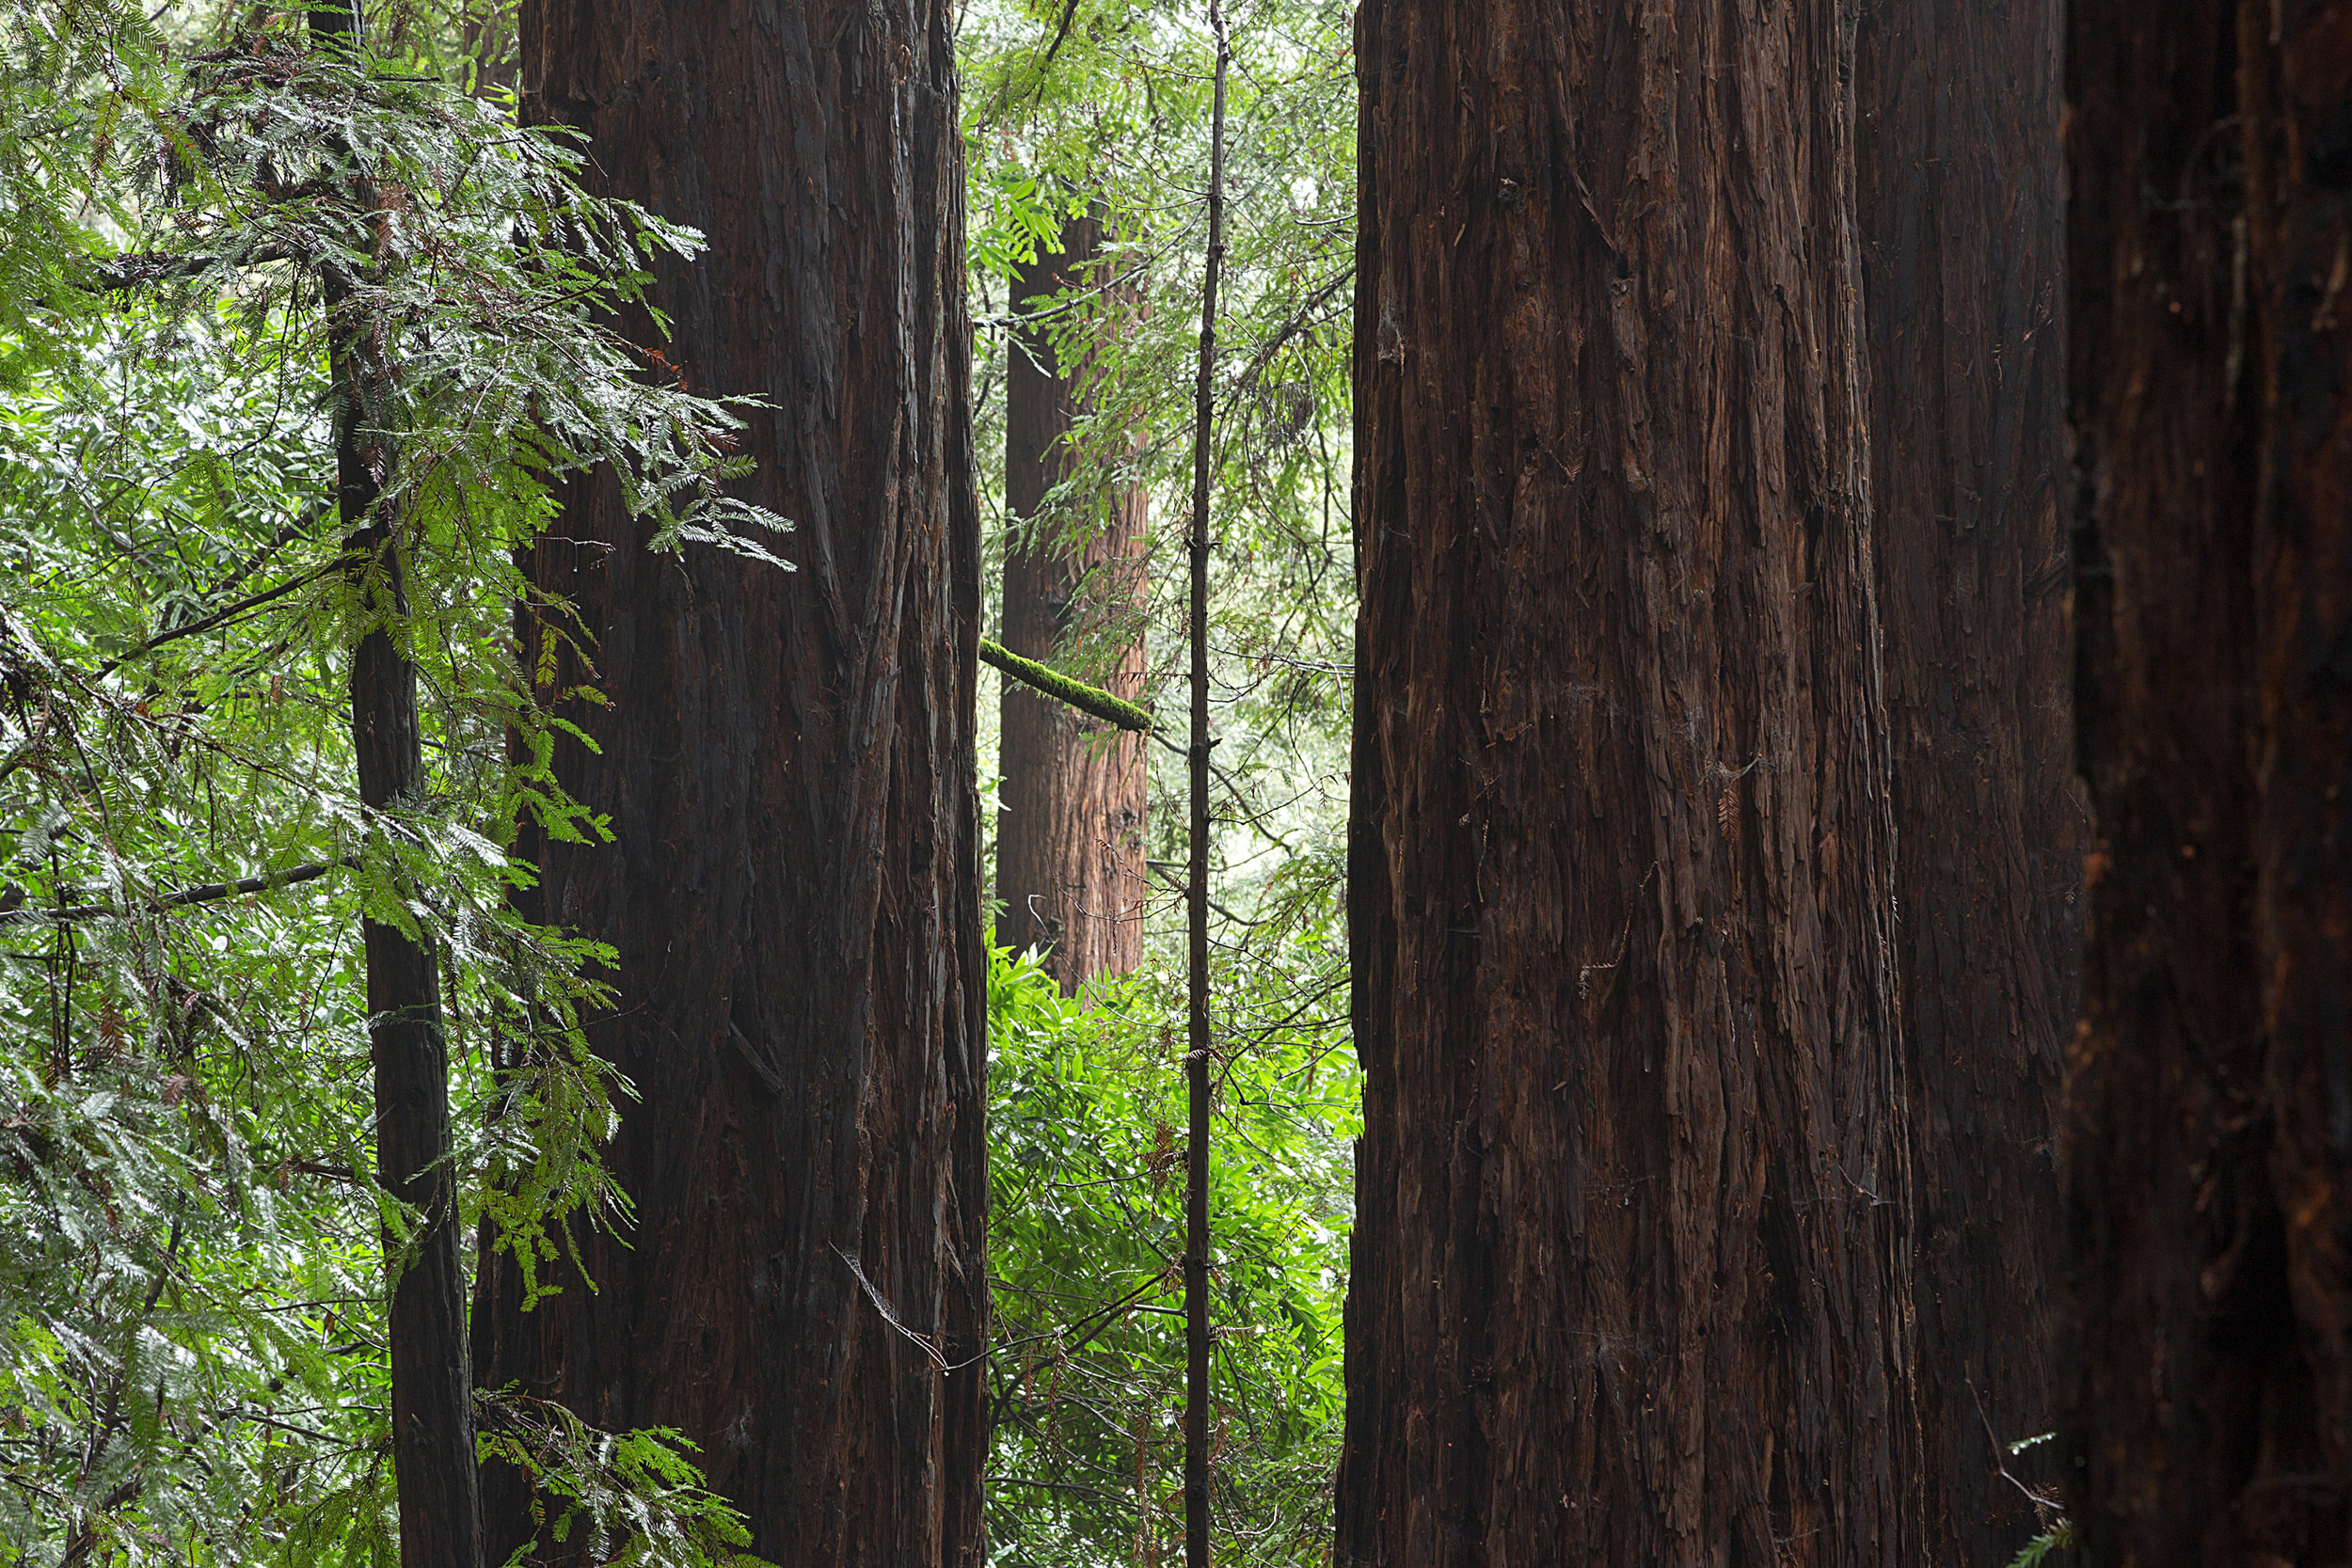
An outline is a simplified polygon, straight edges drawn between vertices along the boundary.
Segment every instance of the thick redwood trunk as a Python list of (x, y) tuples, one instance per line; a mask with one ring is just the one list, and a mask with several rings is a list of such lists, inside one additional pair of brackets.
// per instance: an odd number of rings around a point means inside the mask
[(2070, 25), (2072, 402), (2084, 486), (2076, 537), (2079, 742), (2096, 816), (2082, 1029), (2071, 1060), (2066, 1132), (2074, 1354), (2065, 1449), (2069, 1495), (2089, 1560), (2111, 1565), (2326, 1563), (2352, 1557), (2352, 1311), (2344, 1186), (2352, 1136), (2352, 845), (2345, 786), (2352, 769), (2352, 361), (2343, 293), (2352, 254), (2351, 15), (2303, 0), (2201, 0), (2167, 7), (2074, 0)]
[(1356, 349), (1360, 590), (1350, 900), (1356, 1036), (1368, 1076), (1348, 1318), (1348, 1432), (1339, 1487), (1338, 1561), (1394, 1568), (1533, 1562), (1780, 1565), (1913, 1562), (1922, 1555), (1910, 1333), (1906, 1086), (1896, 1010), (1893, 843), (1877, 647), (1852, 172), (1851, 15), (1827, 0), (1768, 8), (1686, 7), (1647, 22), (1616, 5), (1369, 0), (1359, 14), (1361, 204)]
[[(1146, 769), (1140, 736), (1122, 734), (1012, 681), (1002, 688), (996, 869), (1001, 946), (1047, 948), (1046, 966), (1069, 993), (1098, 974), (1126, 973), (1141, 961)], [(1083, 365), (1062, 365), (1044, 331), (1032, 326), (1016, 334), (1007, 378), (1006, 497), (1017, 531), (1008, 544), (1003, 584), (1003, 643), (1012, 653), (1053, 665), (1067, 635), (1096, 637), (1136, 620), (1144, 590), (1149, 494), (1102, 472), (1110, 453), (1072, 449), (1073, 421), (1090, 409)], [(1122, 293), (1103, 267), (1101, 223), (1089, 214), (1065, 226), (1063, 249), (1015, 268), (1011, 293), (1016, 311), (1049, 309), (1041, 298), (1091, 281), (1118, 303)], [(1121, 649), (1115, 671), (1086, 670), (1116, 695), (1134, 701), (1141, 692), (1145, 651), (1139, 636)], [(1064, 507), (1046, 508), (1047, 493), (1074, 479), (1074, 496)]]
[(2063, 1046), (2073, 1030), (2079, 973), (2075, 897), (2085, 823), (2073, 765), (2065, 566), (2059, 109), (2060, 0), (1872, 0), (1859, 31), (1858, 179), (1870, 358), (1872, 483), (1899, 847), (1898, 942), (1916, 1147), (1915, 1275), (1925, 1482), (1935, 1563), (2002, 1568), (2041, 1526), (2033, 1504), (2001, 1469), (2041, 1485), (2058, 1480), (2050, 1446), (2011, 1458), (2002, 1445), (2050, 1431), (2058, 1406), (2053, 1344), (2059, 1227), (2055, 1130)]
[[(519, 1315), (511, 1267), (485, 1271), (482, 1376), (561, 1400), (601, 1427), (675, 1426), (696, 1443), (708, 1483), (749, 1514), (757, 1555), (784, 1565), (977, 1563), (985, 1309), (984, 1004), (972, 758), (978, 575), (967, 400), (961, 175), (948, 7), (941, 0), (886, 11), (847, 0), (784, 8), (647, 0), (532, 0), (522, 11), (528, 112), (589, 130), (598, 185), (709, 234), (705, 259), (661, 269), (655, 296), (675, 324), (666, 356), (698, 391), (762, 396), (743, 445), (760, 467), (742, 490), (792, 520), (791, 572), (698, 547), (682, 562), (649, 554), (610, 476), (575, 489), (530, 563), (534, 581), (579, 606), (595, 668), (567, 649), (555, 680), (600, 686), (612, 706), (569, 708), (600, 746), (558, 745), (565, 787), (612, 817), (612, 846), (539, 843), (539, 913), (618, 948), (618, 1004), (589, 1033), (636, 1087), (607, 1157), (636, 1209), (624, 1239), (585, 1239), (585, 1281)], [(490, 1498), (501, 1555), (530, 1529), (516, 1476), (497, 1470)]]

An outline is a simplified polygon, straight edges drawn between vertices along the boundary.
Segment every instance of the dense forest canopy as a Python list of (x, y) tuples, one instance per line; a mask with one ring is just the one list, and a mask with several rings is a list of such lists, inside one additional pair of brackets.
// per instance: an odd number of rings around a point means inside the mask
[(2336, 1564), (2352, 1559), (2352, 849), (2344, 161), (2352, 32), (2316, 0), (1799, 0), (1782, 7), (1436, 0), (15, 0), (0, 17), (0, 1567), (1006, 1564)]

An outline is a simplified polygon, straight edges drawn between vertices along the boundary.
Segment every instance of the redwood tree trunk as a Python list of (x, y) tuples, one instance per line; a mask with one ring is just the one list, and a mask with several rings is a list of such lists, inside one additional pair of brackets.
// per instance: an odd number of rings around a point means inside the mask
[(2076, 528), (2079, 745), (2095, 813), (2083, 1023), (2071, 1062), (2066, 1134), (2074, 1352), (2065, 1447), (2069, 1497), (2088, 1560), (2117, 1565), (2326, 1563), (2352, 1557), (2352, 1313), (2344, 1184), (2352, 1141), (2352, 366), (2344, 288), (2352, 264), (2352, 13), (2304, 0), (2190, 0), (2169, 7), (2074, 0), (2070, 20), (2072, 399), (2083, 490)]
[[(612, 846), (536, 843), (538, 914), (614, 944), (619, 998), (590, 1037), (635, 1086), (606, 1158), (636, 1207), (624, 1238), (582, 1237), (587, 1280), (522, 1314), (512, 1267), (486, 1269), (478, 1325), (485, 1380), (559, 1400), (604, 1429), (673, 1426), (695, 1442), (708, 1484), (747, 1513), (757, 1555), (783, 1565), (977, 1563), (985, 1318), (984, 980), (972, 759), (978, 576), (968, 411), (961, 174), (949, 7), (942, 0), (883, 10), (848, 0), (777, 8), (703, 0), (529, 0), (521, 14), (528, 113), (588, 130), (596, 184), (708, 233), (705, 258), (660, 269), (655, 297), (675, 325), (664, 355), (697, 390), (764, 397), (743, 441), (759, 467), (742, 490), (792, 520), (789, 572), (698, 546), (682, 561), (649, 554), (611, 475), (576, 487), (529, 563), (533, 581), (577, 605), (590, 652), (564, 645), (555, 685), (601, 687), (612, 706), (570, 708), (601, 748), (558, 744), (564, 785), (612, 818)], [(531, 1532), (519, 1477), (495, 1470), (488, 1498), (501, 1557)], [(541, 1535), (544, 1560), (578, 1561), (585, 1546)]]
[(1915, 1136), (1915, 1268), (1924, 1477), (1935, 1562), (2003, 1568), (2041, 1526), (2033, 1504), (2001, 1471), (2041, 1486), (2058, 1479), (2049, 1445), (2011, 1458), (2003, 1445), (2051, 1431), (2059, 1406), (2053, 1338), (2060, 1226), (2055, 1140), (2058, 1088), (2079, 987), (2077, 890), (2085, 823), (2073, 765), (2063, 497), (2059, 0), (1872, 0), (1859, 31), (1858, 179), (1870, 358), (1872, 483), (1899, 838), (1897, 932)]
[(1680, 7), (1646, 22), (1613, 2), (1367, 0), (1359, 17), (1361, 203), (1356, 351), (1360, 590), (1350, 900), (1355, 1032), (1368, 1077), (1348, 1315), (1348, 1412), (1335, 1560), (1352, 1564), (1873, 1564), (1921, 1560), (1923, 1512), (1912, 1371), (1906, 1088), (1897, 1001), (1888, 737), (1879, 684), (1852, 151), (1851, 13), (1829, 0), (1766, 8)]
[[(1146, 770), (1141, 736), (1120, 732), (1013, 681), (1002, 687), (996, 861), (1000, 946), (1047, 948), (1045, 966), (1069, 994), (1096, 975), (1126, 973), (1141, 962)], [(1137, 619), (1144, 588), (1149, 492), (1102, 473), (1107, 453), (1072, 448), (1074, 420), (1092, 411), (1084, 365), (1062, 364), (1045, 332), (1033, 325), (1016, 333), (1007, 378), (1006, 496), (1016, 528), (1008, 544), (1003, 582), (1003, 643), (1012, 653), (1053, 665), (1068, 633), (1099, 636)], [(1089, 214), (1065, 226), (1062, 249), (1016, 267), (1011, 290), (1016, 313), (1051, 309), (1040, 298), (1090, 283), (1103, 287), (1114, 310), (1123, 293), (1104, 270), (1100, 219)], [(1132, 702), (1141, 694), (1145, 650), (1139, 634), (1120, 648), (1117, 668), (1101, 680), (1105, 689)], [(1049, 511), (1044, 499), (1056, 486), (1075, 480), (1075, 499)]]

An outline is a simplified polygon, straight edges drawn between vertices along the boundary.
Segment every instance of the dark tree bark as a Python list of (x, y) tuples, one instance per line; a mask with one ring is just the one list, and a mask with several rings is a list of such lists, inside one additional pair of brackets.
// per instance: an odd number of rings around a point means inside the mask
[[(1097, 975), (1126, 973), (1141, 962), (1146, 770), (1140, 736), (1124, 735), (1009, 680), (1002, 688), (996, 862), (1000, 946), (1048, 948), (1044, 965), (1068, 994)], [(1099, 634), (1136, 618), (1144, 591), (1149, 492), (1099, 478), (1104, 456), (1072, 447), (1073, 422), (1092, 411), (1085, 364), (1062, 365), (1045, 331), (1032, 325), (1017, 332), (1007, 376), (1006, 493), (1009, 512), (1021, 524), (1007, 547), (1003, 585), (1003, 642), (1012, 653), (1052, 665), (1068, 633)], [(1100, 218), (1089, 214), (1065, 225), (1062, 248), (1014, 269), (1013, 309), (1025, 314), (1063, 290), (1093, 283), (1118, 303), (1121, 288), (1104, 270)], [(1145, 649), (1137, 636), (1102, 684), (1131, 702), (1141, 694)], [(1075, 525), (1067, 511), (1047, 515), (1044, 499), (1057, 485), (1080, 481)]]
[[(710, 236), (703, 260), (661, 267), (654, 293), (675, 326), (661, 356), (698, 390), (765, 397), (743, 439), (759, 467), (742, 492), (791, 519), (790, 572), (697, 546), (683, 561), (649, 554), (611, 475), (575, 488), (529, 563), (533, 581), (577, 605), (590, 654), (565, 643), (554, 687), (600, 686), (612, 705), (572, 711), (601, 748), (559, 744), (556, 768), (568, 791), (612, 816), (612, 846), (527, 845), (543, 874), (532, 912), (615, 945), (619, 998), (589, 1034), (636, 1088), (606, 1157), (636, 1208), (626, 1236), (582, 1238), (587, 1275), (522, 1314), (512, 1267), (486, 1269), (478, 1321), (485, 1381), (559, 1400), (604, 1429), (674, 1426), (696, 1443), (708, 1484), (748, 1514), (756, 1554), (782, 1565), (977, 1563), (985, 1321), (984, 974), (972, 760), (978, 584), (962, 278), (962, 198), (949, 7), (942, 0), (886, 9), (838, 0), (785, 8), (648, 0), (532, 0), (522, 8), (527, 113), (590, 132), (595, 183)], [(504, 1555), (531, 1533), (519, 1477), (492, 1471), (493, 1551)], [(582, 1544), (542, 1539), (542, 1560), (578, 1561)]]
[[(405, 1243), (387, 1237), (392, 1292), (388, 1321), (391, 1424), (404, 1568), (480, 1568), (484, 1556), (459, 1214), (453, 1169), (447, 1051), (434, 944), (377, 920), (362, 919), (379, 1180), (416, 1217)], [(351, 677), (353, 736), (362, 801), (373, 808), (417, 803), (422, 776), (415, 667), (382, 626), (366, 633), (355, 649)], [(400, 619), (408, 610), (391, 519), (381, 515), (350, 541), (364, 553), (362, 602)], [(349, 517), (358, 517), (375, 484), (352, 415), (345, 415), (338, 443), (339, 491)]]
[[(378, 1179), (416, 1217), (405, 1241), (386, 1238), (391, 1293), (388, 1323), (391, 1426), (404, 1568), (478, 1568), (484, 1559), (460, 1225), (453, 1169), (447, 1051), (434, 944), (382, 921), (362, 919)], [(422, 775), (415, 667), (385, 623), (363, 635), (354, 651), (350, 680), (352, 729), (361, 800), (374, 810), (418, 803)], [(370, 520), (347, 535), (365, 614), (403, 620), (408, 610), (394, 515), (376, 510), (377, 436), (365, 431), (367, 404), (353, 404), (339, 419), (337, 450), (338, 493), (346, 521)], [(344, 387), (383, 371), (347, 349), (334, 357), (334, 374)], [(329, 284), (329, 309), (339, 308), (345, 291)]]
[(2088, 1560), (2115, 1565), (2328, 1563), (2352, 1558), (2352, 1279), (2347, 1279), (2344, 1169), (2352, 1149), (2352, 846), (2345, 786), (2352, 766), (2352, 358), (2342, 292), (2352, 264), (2352, 12), (2302, 0), (2195, 0), (2166, 7), (2074, 0), (2069, 19), (2071, 394), (2082, 485), (2075, 534), (2078, 743), (2094, 811), (2083, 1024), (2070, 1058), (2066, 1134), (2073, 1353), (2064, 1441), (2069, 1497)]
[(1213, 1238), (1209, 1193), (1213, 1148), (1211, 1071), (1214, 1053), (1208, 927), (1212, 859), (1210, 673), (1208, 634), (1209, 567), (1218, 296), (1224, 264), (1224, 152), (1230, 43), (1218, 0), (1210, 0), (1208, 15), (1216, 44), (1212, 103), (1208, 218), (1196, 373), (1192, 496), (1186, 540), (1190, 721), (1188, 753), (1187, 980), (1187, 1126), (1184, 1256), (1185, 1401), (1183, 1413), (1185, 1568), (1212, 1568), (1211, 1392), (1212, 1330), (1210, 1283)]
[[(448, 1054), (435, 945), (427, 933), (412, 938), (396, 926), (364, 917), (361, 924), (373, 1091), (377, 1180), (414, 1217), (408, 1237), (385, 1236), (390, 1297), (387, 1321), (391, 1437), (403, 1568), (482, 1568), (485, 1557), (460, 1222), (452, 1157)], [(384, 496), (382, 478), (395, 465), (395, 434), (385, 416), (397, 369), (383, 357), (380, 336), (352, 315), (354, 294), (366, 280), (332, 265), (324, 277), (336, 414), (336, 492), (352, 581), (366, 629), (354, 648), (350, 673), (351, 726), (360, 800), (373, 812), (417, 806), (422, 791), (423, 768), (416, 667), (400, 641), (408, 609), (399, 512)], [(357, 50), (365, 30), (358, 0), (313, 11), (310, 25), (322, 49)], [(365, 181), (356, 192), (364, 211), (374, 209), (379, 194)]]
[(1768, 8), (1677, 7), (1652, 18), (1617, 5), (1368, 0), (1359, 13), (1360, 203), (1356, 354), (1360, 594), (1350, 882), (1355, 1032), (1368, 1077), (1347, 1326), (1348, 1424), (1339, 1486), (1338, 1561), (1394, 1568), (1529, 1562), (1776, 1565), (1915, 1562), (1925, 1555), (1912, 1370), (1906, 1082), (1899, 1030), (1886, 725), (1879, 688), (1852, 150), (1851, 12), (1827, 0)]
[(1925, 1485), (1936, 1562), (2002, 1568), (2041, 1526), (2034, 1504), (2001, 1470), (2042, 1487), (2058, 1479), (2051, 1446), (2011, 1459), (2002, 1445), (2053, 1429), (2059, 1399), (2054, 1348), (2060, 1222), (2055, 1143), (2058, 1091), (2080, 982), (2076, 891), (2086, 826), (2073, 764), (2063, 496), (2059, 0), (1871, 0), (1858, 34), (1858, 185), (1870, 357), (1872, 485), (1899, 840), (1897, 932), (1915, 1138), (1915, 1275)]

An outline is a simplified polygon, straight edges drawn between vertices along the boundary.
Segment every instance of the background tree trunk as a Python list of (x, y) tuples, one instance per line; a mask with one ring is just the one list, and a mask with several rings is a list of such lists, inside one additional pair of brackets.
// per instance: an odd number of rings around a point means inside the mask
[(1360, 592), (1350, 899), (1356, 1037), (1368, 1076), (1347, 1329), (1348, 1427), (1339, 1485), (1338, 1561), (1396, 1568), (1497, 1562), (1869, 1564), (1921, 1560), (1918, 1432), (1913, 1402), (1906, 1088), (1896, 1005), (1893, 850), (1870, 532), (1858, 244), (1853, 225), (1851, 12), (1825, 0), (1770, 8), (1692, 7), (1638, 24), (1612, 5), (1367, 0), (1359, 16), (1361, 182), (1356, 350)]
[(1871, 0), (1858, 31), (1858, 185), (1870, 357), (1870, 453), (1898, 830), (1899, 952), (1916, 1147), (1916, 1301), (1927, 1504), (1936, 1562), (2003, 1568), (2041, 1526), (2032, 1502), (2000, 1470), (2043, 1486), (2058, 1479), (2050, 1445), (2010, 1459), (2002, 1445), (2052, 1430), (2059, 1405), (2054, 1343), (2060, 1220), (2055, 1143), (2058, 1090), (2080, 984), (2076, 892), (2086, 829), (2073, 762), (2063, 494), (2059, 0)]
[[(996, 840), (999, 945), (1048, 947), (1045, 966), (1069, 994), (1098, 974), (1127, 973), (1141, 961), (1147, 768), (1140, 736), (1120, 734), (1015, 682), (1006, 681), (1001, 697), (999, 815)], [(1032, 529), (1018, 526), (1008, 542), (1003, 584), (1003, 644), (1013, 653), (1053, 665), (1066, 632), (1105, 631), (1136, 617), (1144, 594), (1149, 494), (1142, 486), (1087, 483), (1078, 499)], [(1016, 335), (1007, 376), (1006, 496), (1010, 515), (1025, 526), (1045, 514), (1044, 498), (1058, 483), (1098, 476), (1105, 453), (1074, 451), (1068, 443), (1075, 418), (1092, 412), (1084, 366), (1062, 366), (1043, 330), (1026, 326)], [(1093, 281), (1116, 296), (1122, 292), (1104, 269), (1100, 217), (1090, 214), (1065, 225), (1062, 249), (1014, 268), (1011, 303), (1019, 314), (1038, 309), (1037, 299)], [(1084, 673), (1131, 702), (1141, 693), (1145, 650), (1139, 635), (1122, 648), (1116, 671)]]
[[(708, 233), (707, 257), (660, 269), (655, 297), (675, 325), (664, 355), (697, 390), (768, 398), (744, 437), (759, 467), (742, 490), (791, 519), (790, 573), (698, 546), (682, 562), (648, 553), (610, 474), (576, 487), (530, 562), (533, 580), (579, 607), (590, 654), (565, 644), (555, 684), (600, 686), (612, 706), (569, 708), (602, 748), (558, 744), (565, 787), (612, 817), (614, 845), (527, 844), (542, 869), (536, 913), (617, 946), (619, 1000), (590, 1035), (636, 1087), (607, 1159), (636, 1207), (626, 1239), (584, 1238), (585, 1281), (522, 1315), (511, 1265), (485, 1269), (478, 1323), (485, 1380), (560, 1400), (602, 1428), (672, 1425), (695, 1442), (709, 1484), (749, 1514), (756, 1554), (783, 1565), (977, 1563), (985, 1321), (984, 979), (972, 758), (979, 569), (969, 425), (961, 176), (949, 7), (941, 0), (884, 11), (845, 0), (782, 8), (628, 0), (529, 0), (522, 11), (527, 113), (590, 131), (596, 184)], [(490, 1498), (501, 1557), (530, 1531), (518, 1477), (494, 1470)], [(901, 1333), (859, 1286), (858, 1267), (905, 1326)]]
[(2351, 13), (2301, 0), (2199, 0), (2151, 8), (2120, 0), (2073, 0), (2069, 36), (2071, 390), (2083, 492), (2076, 526), (2079, 746), (2095, 812), (2083, 1023), (2070, 1063), (2067, 1137), (2069, 1302), (2074, 1338), (2065, 1449), (2068, 1492), (2087, 1560), (2118, 1566), (2337, 1562), (2352, 1552), (2352, 1348), (2344, 1175), (2352, 1146), (2352, 849), (2344, 785), (2352, 769), (2352, 375), (2343, 292), (2352, 253)]

